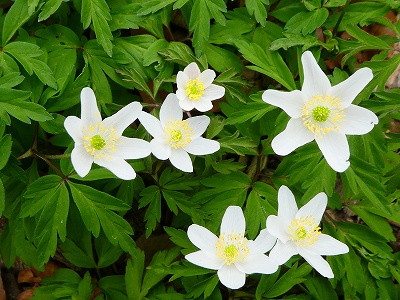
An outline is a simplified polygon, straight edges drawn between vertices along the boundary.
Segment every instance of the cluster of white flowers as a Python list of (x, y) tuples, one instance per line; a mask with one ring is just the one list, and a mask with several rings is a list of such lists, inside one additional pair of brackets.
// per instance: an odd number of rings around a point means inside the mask
[[(347, 245), (321, 232), (319, 225), (327, 204), (327, 196), (323, 193), (318, 194), (299, 210), (292, 192), (285, 186), (281, 186), (278, 192), (278, 216), (269, 216), (266, 220), (266, 229), (261, 230), (259, 236), (253, 241), (245, 238), (245, 219), (241, 208), (236, 206), (229, 206), (226, 210), (221, 223), (219, 238), (205, 228), (195, 224), (190, 225), (187, 232), (189, 238), (194, 245), (201, 250), (189, 254), (184, 257), (192, 263), (208, 269), (218, 270), (217, 274), (222, 284), (231, 289), (238, 289), (244, 285), (246, 274), (258, 273), (265, 274), (272, 274), (277, 270), (278, 266), (284, 264), (294, 255), (299, 254), (314, 268), (322, 275), (328, 278), (334, 278), (332, 270), (327, 262), (320, 255), (335, 255), (347, 253), (349, 249)], [(264, 254), (270, 250), (269, 256)]]
[[(211, 101), (223, 97), (225, 92), (223, 87), (212, 84), (216, 75), (214, 71), (207, 69), (201, 73), (196, 63), (191, 63), (182, 71), (178, 72), (177, 79), (177, 94), (170, 93), (160, 107), (160, 121), (152, 115), (142, 111), (142, 105), (138, 102), (130, 103), (115, 114), (102, 120), (93, 90), (86, 86), (81, 92), (81, 119), (75, 116), (68, 116), (65, 120), (64, 125), (67, 131), (74, 141), (75, 145), (71, 155), (71, 160), (76, 172), (82, 177), (86, 176), (89, 172), (93, 162), (108, 169), (118, 177), (127, 180), (134, 179), (136, 174), (132, 166), (124, 160), (144, 158), (152, 153), (159, 159), (164, 160), (169, 159), (172, 165), (185, 172), (193, 172), (193, 166), (189, 153), (195, 155), (204, 155), (214, 153), (220, 149), (219, 142), (201, 137), (210, 123), (209, 117), (204, 115), (183, 119), (183, 110), (189, 111), (195, 108), (202, 113), (213, 108)], [(123, 131), (138, 118), (154, 139), (149, 142), (135, 138), (129, 138), (122, 136)]]

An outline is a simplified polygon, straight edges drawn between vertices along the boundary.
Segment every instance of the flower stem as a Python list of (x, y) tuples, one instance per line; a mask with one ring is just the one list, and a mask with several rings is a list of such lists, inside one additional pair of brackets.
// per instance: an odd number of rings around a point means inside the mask
[(340, 16), (339, 17), (339, 18), (332, 32), (332, 35), (335, 36), (338, 30), (338, 28), (341, 22), (348, 7), (350, 3), (350, 0), (347, 0), (346, 4), (344, 6)]
[(65, 178), (66, 176), (50, 161), (48, 157), (40, 153), (34, 149), (31, 149), (33, 156), (34, 154), (37, 158), (38, 157), (47, 163), (60, 177)]

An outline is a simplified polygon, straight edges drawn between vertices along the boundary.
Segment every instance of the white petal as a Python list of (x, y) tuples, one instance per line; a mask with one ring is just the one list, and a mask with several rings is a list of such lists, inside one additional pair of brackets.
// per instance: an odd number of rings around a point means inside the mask
[(180, 98), (179, 102), (179, 106), (182, 107), (180, 108), (186, 111), (192, 111), (190, 110), (194, 109), (194, 101), (190, 100), (190, 99), (186, 97), (184, 98)]
[(206, 228), (196, 224), (193, 224), (188, 227), (187, 233), (188, 237), (193, 244), (200, 249), (204, 251), (213, 254), (217, 253), (216, 252), (216, 244), (218, 241), (218, 237), (211, 232), (211, 231)]
[(277, 271), (278, 267), (278, 264), (272, 259), (271, 259), (267, 256), (261, 253), (250, 253), (250, 255), (246, 258), (244, 262), (239, 261), (235, 263), (235, 265), (239, 271), (240, 271), (247, 274), (259, 273), (264, 274), (271, 274)]
[(322, 192), (318, 194), (302, 207), (301, 207), (296, 215), (296, 218), (306, 217), (309, 216), (313, 216), (315, 219), (315, 224), (319, 224), (324, 213), (327, 205), (327, 195), (323, 192)]
[(103, 123), (106, 127), (107, 128), (112, 126), (116, 131), (118, 135), (122, 135), (123, 131), (131, 124), (137, 119), (142, 110), (142, 105), (138, 102), (133, 102), (125, 106), (113, 115), (103, 120)]
[(198, 77), (200, 82), (204, 85), (204, 88), (208, 88), (212, 83), (216, 76), (215, 71), (208, 69), (204, 70), (206, 71), (201, 72), (201, 73)]
[(226, 210), (222, 219), (221, 223), (220, 234), (224, 234), (222, 233), (229, 234), (233, 232), (236, 234), (244, 233), (245, 231), (245, 225), (246, 227), (244, 215), (242, 210), (241, 207), (237, 206), (229, 206)]
[(293, 194), (289, 188), (283, 185), (279, 188), (278, 193), (278, 216), (281, 221), (284, 228), (287, 228), (291, 223), (295, 217), (298, 210), (297, 204), (295, 198)]
[(185, 88), (180, 88), (178, 87), (177, 91), (176, 89), (176, 94), (177, 98), (181, 101), (182, 100), (188, 99), (188, 97), (187, 97)]
[(331, 132), (324, 135), (320, 138), (316, 138), (316, 141), (319, 147), (327, 162), (331, 167), (334, 170), (338, 172), (344, 172), (350, 165), (349, 159), (350, 155), (348, 143), (346, 137), (343, 133), (339, 132)]
[(304, 126), (301, 118), (296, 119), (290, 119), (285, 130), (276, 136), (272, 141), (271, 145), (275, 153), (279, 155), (287, 155), (299, 147), (310, 142), (314, 139), (314, 135)]
[(199, 137), (183, 148), (186, 151), (191, 154), (198, 155), (204, 155), (213, 153), (219, 150), (220, 148), (220, 143), (216, 141)]
[(209, 254), (211, 253), (205, 252), (200, 250), (186, 255), (185, 259), (194, 264), (204, 268), (215, 270), (221, 269), (224, 263), (224, 262), (215, 255)]
[(310, 252), (303, 248), (299, 248), (299, 254), (317, 271), (323, 276), (329, 278), (333, 278), (334, 276), (333, 272), (328, 262), (319, 255), (314, 254)]
[(171, 153), (169, 157), (170, 163), (178, 169), (185, 172), (193, 172), (193, 165), (189, 155), (186, 151), (180, 148), (176, 149), (171, 149)]
[(71, 136), (75, 143), (82, 143), (82, 135), (83, 137), (82, 130), (82, 124), (81, 119), (80, 119), (75, 116), (69, 116), (65, 119), (64, 124), (64, 126), (68, 134)]
[(141, 123), (145, 128), (147, 132), (155, 138), (159, 139), (163, 139), (164, 137), (164, 131), (159, 120), (155, 117), (152, 115), (143, 111), (142, 111), (139, 116), (138, 118)]
[(278, 107), (282, 109), (292, 118), (297, 118), (301, 117), (304, 104), (302, 97), (302, 92), (298, 90), (293, 90), (295, 91), (288, 92), (273, 90), (265, 90), (262, 96), (262, 100), (265, 102)]
[(250, 240), (248, 241), (248, 245), (251, 253), (261, 253), (261, 254), (265, 253), (271, 249), (275, 244), (277, 240), (275, 236), (271, 235), (266, 229), (262, 229), (256, 239), (254, 241)]
[(169, 158), (171, 154), (171, 148), (170, 144), (166, 143), (165, 139), (154, 139), (150, 141), (151, 151), (157, 158), (161, 160), (165, 160)]
[(219, 269), (217, 273), (221, 283), (225, 286), (231, 289), (238, 289), (242, 287), (245, 283), (246, 274), (241, 272), (236, 268), (234, 264), (230, 265), (225, 265), (220, 269)]
[(80, 95), (81, 99), (81, 115), (82, 125), (86, 127), (87, 128), (89, 127), (90, 123), (95, 124), (101, 122), (102, 119), (99, 110), (97, 106), (97, 103), (95, 95), (92, 89), (88, 87), (84, 87), (86, 88), (83, 88)]
[(205, 112), (210, 110), (213, 108), (213, 104), (212, 104), (211, 100), (201, 98), (200, 100), (195, 101), (191, 101), (195, 109), (196, 109), (201, 112)]
[(342, 104), (344, 108), (348, 107), (359, 93), (363, 90), (366, 85), (372, 80), (373, 76), (371, 69), (367, 68), (362, 68), (357, 71), (344, 81), (332, 87), (327, 93), (328, 94), (336, 97), (340, 99)]
[(212, 84), (204, 90), (204, 94), (202, 95), (202, 99), (214, 100), (217, 99), (222, 98), (225, 94), (225, 88), (221, 86), (213, 84)]
[(118, 146), (117, 151), (114, 155), (124, 159), (137, 159), (141, 158), (146, 157), (151, 154), (151, 148), (149, 142), (136, 138), (128, 138), (123, 136), (122, 135), (118, 141)]
[(347, 253), (349, 252), (349, 249), (347, 245), (330, 236), (325, 234), (322, 234), (318, 236), (318, 240), (313, 244), (306, 249), (310, 251), (311, 252), (320, 255), (335, 255)]
[(176, 81), (177, 83), (178, 90), (181, 90), (185, 92), (185, 88), (188, 83), (190, 79), (188, 75), (185, 73), (181, 71), (179, 71), (177, 75)]
[(85, 149), (83, 145), (75, 145), (75, 147), (72, 151), (71, 154), (71, 158), (72, 166), (73, 164), (75, 170), (80, 177), (82, 177), (86, 176), (89, 172), (94, 159)]
[(341, 123), (341, 132), (347, 135), (360, 135), (365, 134), (369, 132), (373, 129), (374, 125), (378, 123), (378, 119), (376, 115), (371, 111), (362, 107), (354, 105), (351, 105), (344, 110), (345, 118), (345, 122)]
[(288, 233), (288, 225), (284, 225), (284, 223), (282, 219), (277, 216), (271, 215), (267, 217), (266, 224), (266, 228), (269, 233), (273, 236), (277, 238), (281, 241), (283, 242), (287, 242), (290, 238), (289, 234)]
[(191, 62), (187, 67), (185, 67), (183, 72), (191, 79), (195, 79), (199, 77), (200, 73), (200, 69), (199, 68), (195, 62)]
[(173, 120), (182, 120), (183, 116), (183, 112), (180, 106), (179, 105), (179, 101), (175, 94), (171, 93), (166, 97), (166, 98), (163, 103), (160, 110), (160, 120), (163, 127), (168, 122), (172, 119)]
[(210, 118), (207, 116), (203, 115), (201, 116), (197, 116), (186, 119), (192, 129), (194, 134), (193, 133), (192, 139), (196, 138), (200, 136), (205, 132), (207, 128), (210, 123)]
[(316, 95), (320, 95), (324, 96), (328, 92), (331, 87), (329, 80), (325, 74), (319, 66), (313, 55), (310, 51), (305, 51), (301, 57), (304, 75), (304, 79), (302, 87), (303, 99), (305, 101)]
[(286, 242), (285, 244), (278, 240), (276, 244), (272, 249), (269, 254), (270, 259), (274, 260), (278, 265), (281, 265), (285, 263), (294, 255), (298, 254), (297, 248), (293, 242), (291, 241)]
[(129, 164), (124, 160), (121, 158), (117, 157), (113, 157), (109, 159), (103, 159), (101, 160), (95, 159), (95, 163), (109, 170), (115, 175), (120, 178), (124, 180), (130, 180), (135, 178), (136, 177), (136, 173), (130, 164)]

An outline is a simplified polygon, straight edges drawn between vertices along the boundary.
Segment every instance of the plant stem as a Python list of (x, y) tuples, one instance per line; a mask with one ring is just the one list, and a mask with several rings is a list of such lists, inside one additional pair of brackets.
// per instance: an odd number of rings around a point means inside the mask
[(343, 9), (340, 16), (339, 17), (339, 18), (332, 32), (332, 35), (335, 36), (338, 30), (338, 28), (343, 18), (348, 6), (349, 6), (350, 2), (350, 0), (347, 0), (347, 1), (344, 7), (343, 8)]
[(58, 175), (64, 179), (66, 177), (48, 158), (44, 155), (38, 152), (34, 149), (31, 149), (33, 155), (40, 158), (48, 164)]

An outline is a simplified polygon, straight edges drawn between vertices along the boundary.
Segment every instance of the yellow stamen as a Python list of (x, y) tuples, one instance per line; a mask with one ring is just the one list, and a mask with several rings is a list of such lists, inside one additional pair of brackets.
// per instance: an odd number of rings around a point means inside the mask
[(188, 122), (184, 120), (183, 121), (179, 120), (171, 120), (165, 124), (164, 128), (164, 132), (167, 143), (168, 143), (175, 149), (184, 147), (192, 142), (191, 137), (194, 133)]
[(117, 151), (116, 145), (119, 139), (119, 136), (113, 127), (106, 128), (99, 122), (95, 124), (90, 123), (89, 128), (83, 128), (83, 137), (85, 150), (96, 159), (111, 159), (111, 154)]
[(294, 242), (296, 246), (306, 247), (310, 246), (315, 243), (318, 239), (318, 237), (321, 233), (320, 228), (315, 222), (315, 218), (311, 216), (307, 216), (299, 218), (300, 219), (295, 218), (289, 226), (288, 231), (292, 241)]
[(219, 238), (216, 244), (216, 254), (219, 258), (223, 259), (226, 265), (230, 265), (235, 263), (235, 262), (239, 261), (243, 262), (247, 257), (250, 253), (250, 250), (248, 246), (248, 240), (244, 237), (244, 233), (236, 234), (231, 233), (231, 234), (222, 233)]
[(188, 83), (187, 85), (186, 83), (185, 89), (187, 97), (192, 100), (199, 100), (200, 98), (204, 93), (204, 85), (200, 82), (199, 78), (195, 78), (197, 79), (190, 79)]

